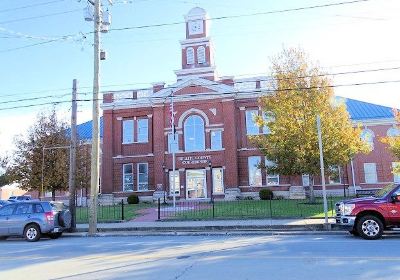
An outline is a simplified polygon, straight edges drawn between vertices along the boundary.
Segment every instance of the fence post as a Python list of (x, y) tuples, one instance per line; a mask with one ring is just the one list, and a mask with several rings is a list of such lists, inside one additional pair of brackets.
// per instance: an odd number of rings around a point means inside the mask
[(270, 198), (269, 201), (270, 215), (271, 220), (273, 218), (272, 207), (272, 196), (268, 197)]
[(213, 220), (215, 217), (215, 210), (214, 203), (214, 199), (212, 199), (212, 214)]
[(124, 201), (125, 200), (121, 199), (121, 220), (124, 220)]
[(334, 217), (334, 213), (333, 200), (332, 195), (330, 198), (331, 213), (332, 217)]
[(161, 206), (161, 200), (162, 199), (158, 198), (158, 218), (159, 222), (161, 219), (161, 214), (160, 212), (161, 208), (160, 210)]

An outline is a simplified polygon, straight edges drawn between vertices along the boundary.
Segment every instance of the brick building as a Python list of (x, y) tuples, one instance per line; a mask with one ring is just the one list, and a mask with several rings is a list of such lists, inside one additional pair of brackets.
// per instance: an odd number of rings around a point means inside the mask
[[(177, 82), (168, 86), (163, 83), (154, 83), (152, 88), (146, 89), (111, 92), (104, 94), (103, 108), (102, 159), (101, 190), (103, 194), (125, 197), (133, 192), (144, 198), (149, 198), (166, 193), (170, 198), (174, 192), (179, 199), (208, 199), (212, 196), (221, 199), (230, 199), (240, 196), (255, 195), (261, 187), (269, 187), (278, 195), (293, 197), (304, 194), (309, 182), (308, 176), (280, 176), (276, 174), (268, 174), (268, 170), (260, 170), (255, 166), (260, 162), (268, 163), (261, 153), (249, 143), (247, 136), (268, 133), (268, 129), (258, 127), (254, 122), (254, 115), (262, 114), (257, 99), (267, 86), (266, 77), (239, 79), (232, 77), (218, 77), (213, 59), (213, 52), (206, 12), (200, 8), (194, 8), (185, 16), (186, 26), (186, 38), (180, 42), (182, 53), (182, 68), (175, 71)], [(363, 138), (373, 146), (373, 151), (367, 155), (359, 155), (346, 166), (333, 168), (333, 175), (327, 179), (327, 188), (332, 193), (354, 192), (354, 188), (365, 188), (379, 186), (399, 179), (390, 172), (395, 161), (380, 141), (378, 137), (400, 134), (395, 125), (391, 108), (349, 99), (343, 99), (354, 123), (364, 125)], [(174, 106), (173, 111), (176, 129), (176, 141), (171, 128), (171, 105), (172, 95)], [(82, 139), (90, 126), (87, 122), (78, 129)], [(176, 153), (176, 170), (175, 177), (172, 171), (172, 150)], [(318, 180), (316, 190), (320, 189)]]

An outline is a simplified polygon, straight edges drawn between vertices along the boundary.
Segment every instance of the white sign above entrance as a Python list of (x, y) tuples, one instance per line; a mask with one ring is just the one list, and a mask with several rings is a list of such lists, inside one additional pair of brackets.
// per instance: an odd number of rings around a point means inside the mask
[(207, 155), (209, 156), (192, 156), (182, 157), (178, 157), (178, 159), (181, 163), (183, 165), (189, 165), (200, 164), (204, 164), (208, 163), (211, 159), (211, 156)]

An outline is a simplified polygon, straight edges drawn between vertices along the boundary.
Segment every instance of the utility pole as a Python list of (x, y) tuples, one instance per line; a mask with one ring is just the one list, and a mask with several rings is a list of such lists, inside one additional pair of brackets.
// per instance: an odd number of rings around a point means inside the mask
[(71, 133), (70, 152), (70, 156), (69, 179), (69, 209), (72, 216), (71, 225), (71, 230), (73, 233), (76, 229), (76, 170), (76, 157), (77, 135), (77, 81), (75, 78), (73, 81), (72, 102), (71, 125)]
[(173, 207), (175, 210), (176, 206), (176, 173), (175, 175), (176, 169), (176, 155), (175, 151), (176, 147), (176, 136), (174, 120), (174, 95), (172, 90), (171, 97), (171, 128), (173, 135), (173, 143), (174, 147), (172, 150), (172, 163), (173, 183)]
[(318, 138), (320, 155), (320, 159), (321, 177), (322, 182), (323, 200), (325, 219), (324, 225), (327, 227), (329, 225), (328, 220), (328, 210), (326, 193), (325, 178), (324, 164), (323, 153), (322, 137), (321, 128), (321, 122), (320, 115), (318, 115), (317, 118), (317, 124)]
[(95, 0), (94, 3), (94, 67), (93, 90), (92, 127), (92, 141), (91, 164), (91, 184), (89, 218), (89, 235), (95, 235), (97, 232), (97, 206), (98, 200), (99, 178), (99, 158), (100, 142), (99, 119), (99, 105), (100, 65), (100, 33), (101, 23), (100, 0)]

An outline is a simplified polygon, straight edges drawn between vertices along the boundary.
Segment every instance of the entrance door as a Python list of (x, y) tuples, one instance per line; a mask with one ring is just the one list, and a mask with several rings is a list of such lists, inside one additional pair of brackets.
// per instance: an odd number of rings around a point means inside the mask
[(207, 198), (206, 177), (206, 170), (202, 169), (198, 169), (194, 170), (187, 170), (186, 173), (186, 198), (188, 199), (192, 199)]

